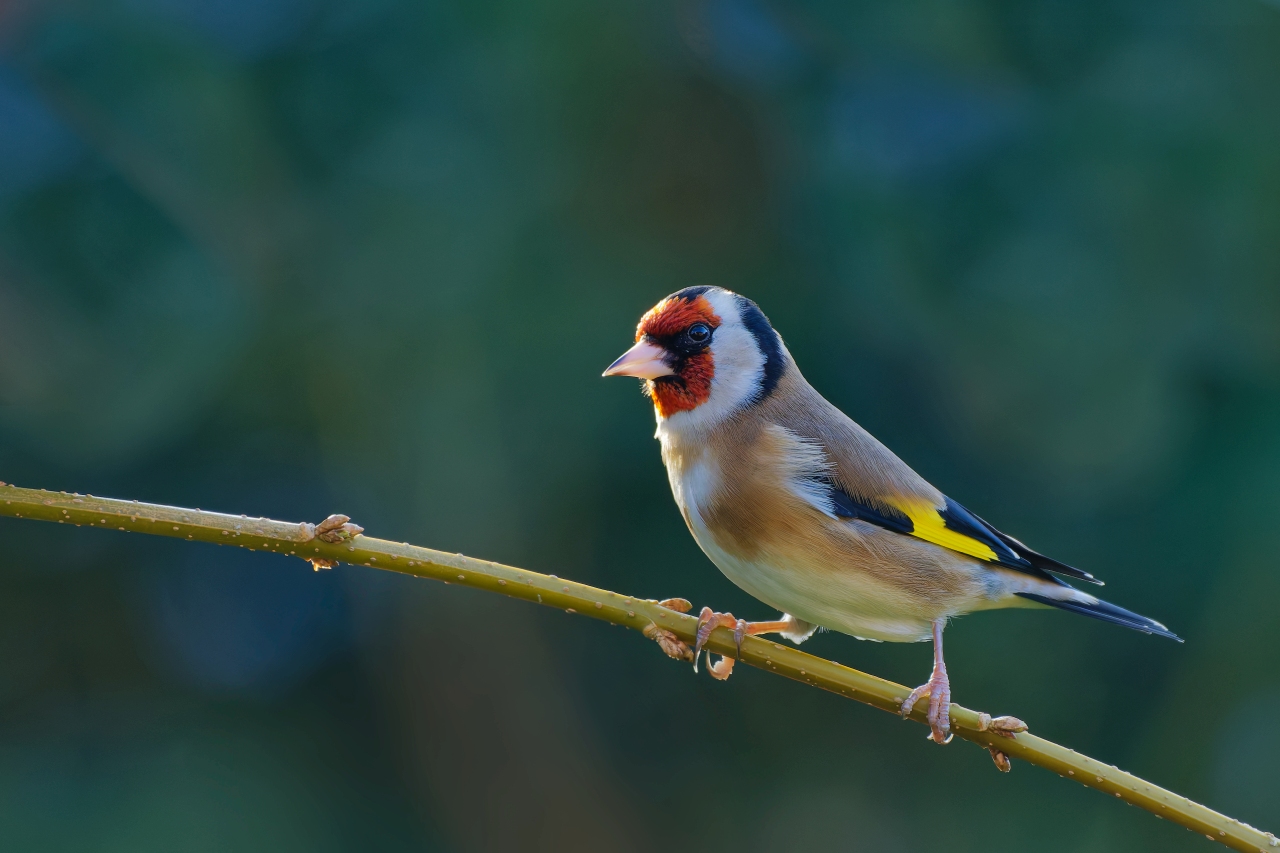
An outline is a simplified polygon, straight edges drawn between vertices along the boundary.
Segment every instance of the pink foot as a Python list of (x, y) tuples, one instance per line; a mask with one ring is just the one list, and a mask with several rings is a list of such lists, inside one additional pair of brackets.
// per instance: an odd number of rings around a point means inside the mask
[(935, 667), (929, 681), (913, 690), (901, 706), (900, 713), (904, 718), (910, 715), (916, 703), (924, 697), (929, 697), (929, 710), (927, 716), (927, 721), (932, 730), (930, 737), (938, 744), (948, 743), (951, 739), (949, 710), (951, 698), (951, 691), (945, 667)]
[[(740, 656), (743, 639), (747, 632), (748, 623), (735, 617), (731, 614), (714, 612), (708, 607), (704, 607), (699, 616), (694, 653), (694, 665), (695, 671), (704, 646), (713, 631), (719, 627), (733, 628), (738, 654)], [(712, 662), (708, 651), (708, 673), (718, 680), (726, 680), (732, 672), (735, 662), (735, 658), (723, 656), (718, 661)]]

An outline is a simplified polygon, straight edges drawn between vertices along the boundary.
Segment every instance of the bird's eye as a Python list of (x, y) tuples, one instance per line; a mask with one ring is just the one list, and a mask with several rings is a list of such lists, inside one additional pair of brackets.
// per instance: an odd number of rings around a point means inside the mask
[(711, 337), (711, 331), (709, 327), (702, 323), (697, 323), (688, 328), (686, 333), (688, 337), (692, 342), (700, 344), (706, 342)]

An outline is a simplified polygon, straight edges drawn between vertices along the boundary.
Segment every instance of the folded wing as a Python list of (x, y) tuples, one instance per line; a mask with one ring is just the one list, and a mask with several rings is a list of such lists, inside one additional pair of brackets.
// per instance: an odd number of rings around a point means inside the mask
[(833, 514), (841, 518), (861, 520), (900, 534), (912, 536), (972, 557), (1048, 580), (1057, 580), (1058, 575), (1100, 584), (1091, 574), (1039, 554), (1016, 539), (1000, 532), (958, 503), (944, 496), (940, 507), (925, 499), (907, 499), (895, 496), (870, 498), (852, 495), (828, 479), (825, 483)]

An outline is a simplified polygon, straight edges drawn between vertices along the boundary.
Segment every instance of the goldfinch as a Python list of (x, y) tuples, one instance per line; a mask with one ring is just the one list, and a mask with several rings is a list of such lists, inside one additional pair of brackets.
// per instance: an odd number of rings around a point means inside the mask
[[(740, 646), (743, 636), (775, 632), (799, 644), (821, 627), (866, 639), (900, 642), (933, 640), (934, 666), (930, 679), (910, 694), (901, 707), (904, 716), (928, 696), (931, 737), (940, 744), (950, 740), (950, 686), (943, 655), (942, 632), (949, 618), (983, 609), (1052, 606), (1178, 641), (1164, 625), (1075, 589), (1060, 578), (1097, 583), (1092, 575), (1039, 554), (990, 525), (938, 490), (816, 391), (802, 375), (781, 338), (754, 301), (719, 287), (689, 287), (664, 299), (641, 318), (633, 345), (603, 375), (639, 377), (656, 410), (658, 439), (675, 501), (699, 547), (730, 580), (759, 600), (783, 612), (779, 620), (750, 623), (703, 608), (694, 653), (695, 669), (705, 641), (717, 626), (732, 628)], [(734, 661), (725, 658), (709, 668), (715, 677), (727, 678)]]

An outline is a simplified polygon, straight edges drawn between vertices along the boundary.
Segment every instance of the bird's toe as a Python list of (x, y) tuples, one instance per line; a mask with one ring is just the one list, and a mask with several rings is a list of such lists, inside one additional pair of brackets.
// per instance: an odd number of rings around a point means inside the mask
[(900, 716), (906, 719), (912, 712), (916, 704), (922, 699), (930, 696), (932, 685), (931, 681), (924, 684), (914, 689), (902, 703), (899, 710)]
[[(716, 612), (705, 606), (700, 613), (696, 630), (693, 662), (695, 672), (704, 647), (715, 629), (722, 627), (734, 629), (737, 638), (741, 620), (736, 619), (732, 614)], [(712, 662), (708, 654), (708, 672), (718, 680), (726, 680), (731, 673), (734, 665), (734, 659), (723, 655), (718, 661)], [(740, 650), (741, 639), (737, 639)], [(745, 633), (745, 626), (741, 631)]]
[(926, 683), (914, 689), (903, 702), (900, 708), (900, 715), (905, 719), (913, 712), (918, 702), (927, 697), (929, 702), (926, 720), (931, 730), (929, 737), (937, 743), (944, 744), (951, 740), (950, 717), (951, 689), (945, 672), (935, 673)]
[(930, 738), (939, 744), (948, 743), (952, 737), (950, 729), (950, 691), (949, 686), (942, 686), (941, 688), (937, 687), (931, 692), (929, 711), (927, 719), (931, 729)]

